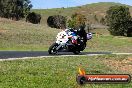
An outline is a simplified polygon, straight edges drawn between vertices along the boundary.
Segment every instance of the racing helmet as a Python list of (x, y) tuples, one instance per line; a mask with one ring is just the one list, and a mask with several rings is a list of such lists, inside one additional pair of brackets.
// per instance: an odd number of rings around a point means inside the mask
[(65, 31), (66, 33), (71, 32), (69, 29), (65, 29)]

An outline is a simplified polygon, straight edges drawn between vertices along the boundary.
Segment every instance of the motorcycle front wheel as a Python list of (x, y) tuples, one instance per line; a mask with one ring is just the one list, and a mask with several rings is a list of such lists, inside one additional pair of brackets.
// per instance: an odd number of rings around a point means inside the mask
[(57, 52), (56, 47), (57, 49), (58, 45), (57, 43), (53, 43), (49, 48), (48, 53), (51, 54), (56, 54)]

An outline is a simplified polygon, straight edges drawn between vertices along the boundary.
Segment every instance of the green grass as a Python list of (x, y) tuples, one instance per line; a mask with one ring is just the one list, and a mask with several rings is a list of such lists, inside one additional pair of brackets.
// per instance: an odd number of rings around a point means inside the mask
[(87, 42), (87, 46), (85, 50), (86, 51), (91, 51), (98, 52), (96, 51), (101, 52), (123, 52), (121, 53), (125, 52), (123, 53), (127, 52), (125, 53), (130, 52), (128, 53), (132, 52), (131, 48), (132, 50), (132, 38), (130, 37), (125, 37), (117, 36), (113, 36), (107, 35), (109, 36), (105, 35), (107, 36), (103, 35), (99, 35), (99, 36), (98, 38), (95, 34), (93, 37), (93, 39), (91, 39), (91, 40)]
[[(76, 76), (78, 73), (78, 67), (82, 64), (81, 66), (86, 70), (86, 73), (91, 74), (97, 74), (120, 73), (120, 74), (124, 73), (128, 73), (132, 74), (131, 72), (122, 71), (122, 70), (108, 66), (107, 65), (107, 64), (103, 61), (108, 59), (115, 60), (120, 60), (127, 59), (127, 57), (132, 57), (132, 56), (122, 55), (118, 56), (114, 55), (107, 55), (103, 56), (92, 56), (68, 57), (64, 57), (44, 58), (40, 59), (40, 58), (25, 60), (5, 61), (1, 61), (0, 64), (0, 88), (52, 88), (50, 87), (59, 88), (130, 88), (132, 85), (132, 83), (128, 84), (90, 84), (82, 86), (79, 86), (76, 82)], [(1, 18), (0, 19), (0, 50), (9, 50), (30, 51), (47, 51), (49, 46), (55, 41), (55, 38), (59, 30), (53, 28), (49, 28), (46, 24), (46, 19), (47, 19), (49, 15), (60, 14), (60, 15), (69, 16), (73, 13), (77, 11), (87, 15), (88, 18), (90, 22), (95, 22), (93, 19), (95, 14), (100, 20), (100, 17), (104, 16), (105, 12), (109, 6), (114, 5), (116, 4), (114, 3), (109, 4), (107, 3), (98, 3), (100, 4), (85, 5), (82, 7), (60, 9), (34, 10), (32, 11), (34, 11), (41, 14), (42, 15), (42, 19), (41, 24), (36, 24), (26, 23), (22, 21), (14, 21)], [(103, 29), (96, 29), (91, 32), (97, 33), (96, 32), (100, 34), (98, 38), (95, 34), (92, 40), (88, 41), (86, 49), (83, 51), (92, 52), (128, 52), (132, 52), (132, 39), (131, 37), (111, 36), (107, 30)], [(130, 11), (132, 12), (132, 10), (130, 7)]]
[(123, 55), (118, 56), (114, 55), (108, 55), (104, 56), (91, 56), (69, 57), (58, 57), (48, 58), (44, 58), (38, 59), (40, 58), (25, 60), (6, 61), (1, 61), (0, 64), (0, 88), (53, 88), (51, 87), (58, 88), (130, 88), (132, 85), (132, 83), (128, 84), (89, 84), (82, 86), (78, 85), (76, 82), (76, 76), (78, 73), (78, 68), (80, 65), (81, 63), (81, 67), (84, 68), (87, 74), (119, 74), (126, 74), (127, 72), (115, 69), (113, 69), (110, 67), (106, 66), (104, 62), (103, 61), (107, 59), (121, 60), (129, 57), (131, 56)]
[(20, 21), (20, 22), (8, 20), (6, 19), (1, 19), (0, 17), (0, 50), (47, 50), (47, 46), (48, 48), (53, 42), (54, 41), (57, 34), (59, 30), (54, 29), (47, 27), (47, 25), (32, 24), (23, 22)]
[[(22, 21), (16, 22), (18, 21), (13, 21), (5, 19), (0, 19), (0, 50), (10, 50), (27, 51), (47, 51), (50, 46), (55, 40), (57, 34), (60, 30), (55, 29), (51, 28), (46, 25), (38, 24), (34, 24), (26, 23)], [(96, 33), (97, 32), (100, 34), (99, 37), (94, 34), (92, 39), (91, 40), (87, 42), (87, 46), (85, 50), (85, 51), (96, 52), (132, 52), (132, 46), (131, 41), (132, 43), (132, 38), (130, 37), (117, 37), (111, 36), (107, 30), (105, 29), (94, 29), (92, 32)]]

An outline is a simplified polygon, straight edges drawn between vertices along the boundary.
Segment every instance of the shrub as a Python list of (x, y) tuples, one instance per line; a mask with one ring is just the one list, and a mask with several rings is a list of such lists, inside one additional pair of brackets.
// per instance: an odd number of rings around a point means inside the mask
[(47, 20), (47, 25), (50, 27), (59, 29), (63, 27), (66, 27), (66, 17), (59, 15), (52, 15), (54, 16), (49, 16)]
[(131, 27), (130, 26), (132, 23), (131, 22), (131, 18), (129, 10), (129, 8), (125, 6), (112, 6), (112, 8), (111, 6), (107, 12), (106, 18), (107, 22), (107, 24), (109, 27), (109, 29), (108, 29), (112, 35), (123, 36), (127, 36), (128, 35), (128, 31), (130, 31)]
[(26, 23), (27, 21), (32, 23), (34, 24), (36, 24), (40, 23), (41, 17), (41, 15), (34, 12), (32, 12), (28, 14), (26, 18)]
[(80, 27), (85, 26), (86, 19), (84, 15), (76, 13), (72, 15), (70, 20), (68, 20), (68, 27), (72, 28), (76, 28)]

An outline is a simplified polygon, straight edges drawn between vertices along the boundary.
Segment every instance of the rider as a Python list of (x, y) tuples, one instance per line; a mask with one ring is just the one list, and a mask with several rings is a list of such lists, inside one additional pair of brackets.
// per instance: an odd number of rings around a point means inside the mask
[(72, 43), (75, 44), (77, 44), (77, 35), (73, 29), (65, 29), (65, 31), (68, 35), (68, 38), (70, 38)]
[(68, 39), (70, 39), (72, 44), (77, 44), (77, 35), (73, 29), (66, 29), (66, 26), (65, 25), (61, 25), (61, 29), (62, 29), (60, 33), (58, 33), (57, 38), (62, 41), (63, 44), (67, 43)]
[(64, 28), (60, 28), (62, 29), (61, 32), (58, 33), (57, 38), (58, 39), (61, 41), (63, 41), (61, 42), (65, 44), (68, 40), (68, 35), (65, 31), (65, 27), (62, 27)]

